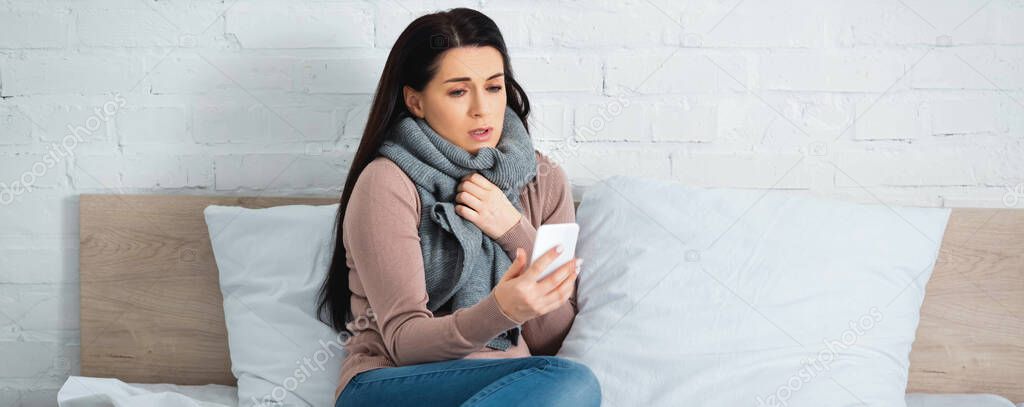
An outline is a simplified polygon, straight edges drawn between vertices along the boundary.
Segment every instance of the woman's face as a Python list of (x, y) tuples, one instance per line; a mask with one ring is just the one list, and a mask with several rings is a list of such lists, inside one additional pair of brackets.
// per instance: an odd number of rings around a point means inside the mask
[[(475, 155), (482, 147), (495, 147), (500, 140), (507, 101), (502, 57), (499, 51), (493, 47), (460, 47), (451, 49), (441, 54), (437, 73), (420, 93), (407, 86), (403, 88), (406, 105), (415, 116), (423, 118), (441, 137)], [(481, 135), (476, 130), (486, 129)]]

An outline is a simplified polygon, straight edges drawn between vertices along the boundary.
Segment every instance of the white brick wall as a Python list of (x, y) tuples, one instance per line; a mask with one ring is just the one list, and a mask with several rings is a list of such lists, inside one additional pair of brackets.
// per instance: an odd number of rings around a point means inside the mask
[(536, 106), (532, 124), (537, 147), (565, 165), (578, 195), (594, 181), (617, 173), (675, 179), (690, 185), (787, 189), (857, 201), (929, 206), (1024, 206), (1024, 3), (1018, 0), (924, 2), (876, 0), (718, 2), (714, 1), (385, 1), (236, 2), (117, 0), (99, 2), (0, 0), (0, 271), (0, 405), (50, 405), (67, 374), (78, 373), (77, 195), (85, 192), (210, 194), (337, 195), (366, 119), (368, 103), (391, 43), (410, 20), (428, 11), (464, 5), (481, 9), (499, 23), (511, 48), (513, 66)]

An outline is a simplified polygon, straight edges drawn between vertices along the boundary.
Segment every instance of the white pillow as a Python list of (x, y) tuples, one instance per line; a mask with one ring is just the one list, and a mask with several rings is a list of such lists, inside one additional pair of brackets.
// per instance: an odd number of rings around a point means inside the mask
[(339, 335), (316, 318), (317, 293), (327, 272), (332, 253), (334, 219), (338, 204), (319, 206), (295, 205), (259, 209), (210, 205), (204, 212), (218, 269), (228, 335), (232, 371), (238, 380), (239, 406), (264, 405), (311, 406), (334, 406), (333, 394), (338, 383), (346, 336)]
[(590, 188), (578, 208), (577, 221), (582, 227), (577, 255), (585, 260), (578, 288), (579, 314), (558, 355), (587, 364), (600, 380), (607, 406), (660, 406), (673, 405), (726, 406), (755, 405), (776, 406), (904, 406), (909, 357), (926, 284), (934, 264), (950, 210), (847, 203), (776, 191), (689, 188), (675, 182), (617, 175)]

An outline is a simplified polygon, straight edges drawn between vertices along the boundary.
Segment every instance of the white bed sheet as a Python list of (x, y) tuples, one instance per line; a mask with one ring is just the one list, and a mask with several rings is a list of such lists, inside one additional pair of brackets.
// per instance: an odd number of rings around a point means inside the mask
[(70, 376), (59, 391), (57, 397), (58, 407), (135, 407), (140, 406), (163, 407), (238, 407), (237, 387), (212, 384), (208, 385), (143, 384), (127, 383), (117, 379)]
[[(237, 388), (232, 386), (214, 385), (193, 386), (168, 384), (144, 384), (126, 383), (117, 379), (70, 376), (58, 393), (58, 406), (63, 407), (116, 407), (139, 406), (162, 407), (234, 407), (238, 406)], [(1002, 397), (989, 394), (935, 394), (911, 393), (906, 396), (907, 407), (1024, 407), (1024, 403), (1014, 404)]]
[(1024, 402), (1015, 406), (1012, 402), (1000, 396), (989, 394), (934, 394), (912, 393), (906, 396), (907, 407), (1013, 407), (1024, 406)]

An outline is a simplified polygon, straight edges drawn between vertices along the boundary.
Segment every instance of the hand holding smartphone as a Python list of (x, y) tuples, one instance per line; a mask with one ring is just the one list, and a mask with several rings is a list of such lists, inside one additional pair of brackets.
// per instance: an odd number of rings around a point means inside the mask
[(557, 245), (562, 245), (564, 251), (542, 271), (538, 278), (539, 281), (552, 272), (571, 260), (575, 257), (575, 249), (578, 238), (579, 226), (577, 223), (564, 223), (560, 224), (543, 224), (538, 228), (531, 256), (530, 265), (548, 251)]

